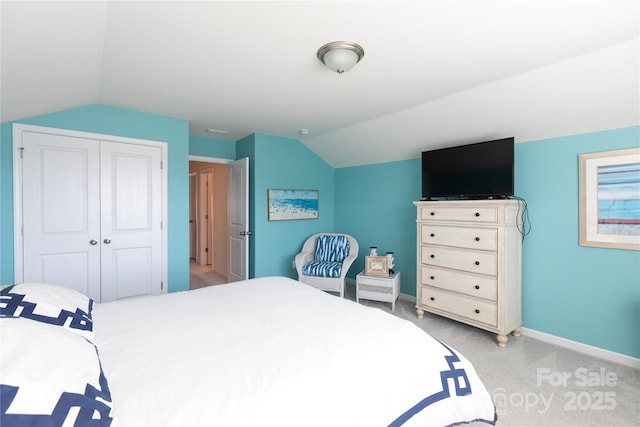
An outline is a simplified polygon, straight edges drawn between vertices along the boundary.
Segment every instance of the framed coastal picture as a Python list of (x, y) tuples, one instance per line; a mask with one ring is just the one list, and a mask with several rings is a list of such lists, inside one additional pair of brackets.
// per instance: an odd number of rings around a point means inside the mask
[(640, 250), (640, 148), (583, 154), (579, 155), (579, 161), (580, 245), (597, 247)]
[(268, 189), (268, 221), (294, 220), (309, 219), (317, 219), (319, 214), (318, 207), (318, 190), (277, 189)]

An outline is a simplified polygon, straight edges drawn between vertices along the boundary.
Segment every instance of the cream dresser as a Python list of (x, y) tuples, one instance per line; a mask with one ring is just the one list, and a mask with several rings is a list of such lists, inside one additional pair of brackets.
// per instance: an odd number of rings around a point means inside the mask
[(522, 237), (519, 228), (521, 202), (517, 200), (467, 200), (461, 201), (429, 201), (413, 202), (417, 209), (417, 316), (421, 319), (426, 311), (446, 317), (496, 333), (498, 345), (505, 348), (508, 333), (519, 336), (521, 328), (521, 257)]

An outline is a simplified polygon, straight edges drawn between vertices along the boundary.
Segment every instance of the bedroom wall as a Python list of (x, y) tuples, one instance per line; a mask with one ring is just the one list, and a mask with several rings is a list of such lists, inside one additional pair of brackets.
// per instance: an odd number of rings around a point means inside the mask
[[(168, 142), (168, 145), (168, 274), (168, 291), (187, 290), (189, 285), (188, 214), (188, 157), (189, 143), (188, 122), (184, 120), (100, 105), (91, 105), (18, 121), (20, 123), (81, 131)], [(2, 169), (2, 209), (0, 213), (0, 226), (3, 238), (0, 242), (2, 249), (2, 257), (0, 261), (0, 282), (5, 283), (14, 283), (13, 230), (12, 123), (3, 123), (1, 131)]]
[(196, 156), (200, 156), (223, 159), (236, 160), (236, 141), (229, 141), (213, 138), (209, 138), (193, 135), (189, 135), (189, 155)]
[[(252, 205), (250, 209), (251, 239), (251, 257), (250, 277), (256, 277), (279, 275), (296, 278), (296, 273), (292, 266), (293, 259), (308, 236), (318, 232), (334, 230), (334, 171), (330, 166), (297, 140), (257, 133), (239, 141), (236, 150), (237, 158), (250, 157), (250, 198)], [(268, 221), (267, 189), (317, 189), (319, 193), (319, 217), (313, 220)]]
[[(515, 146), (515, 193), (528, 200), (532, 231), (525, 239), (523, 249), (523, 322), (525, 327), (633, 357), (640, 358), (640, 340), (637, 330), (640, 318), (640, 251), (591, 248), (578, 246), (578, 154), (634, 147), (640, 140), (640, 126), (621, 129), (520, 143)], [(366, 251), (373, 244), (383, 251), (396, 251), (397, 269), (402, 272), (402, 293), (415, 296), (416, 231), (415, 226), (415, 209), (411, 202), (420, 198), (420, 159), (336, 170), (336, 228), (354, 234)], [(365, 264), (361, 256), (356, 262), (360, 268)]]
[(360, 255), (354, 262), (347, 277), (354, 278), (364, 267), (364, 257), (369, 254), (371, 246), (377, 246), (379, 254), (384, 254), (388, 251), (394, 252), (395, 271), (401, 271), (401, 293), (415, 296), (416, 269), (415, 210), (412, 201), (421, 199), (421, 159), (336, 169), (336, 209), (335, 222), (336, 228), (354, 236), (360, 245)]
[(584, 247), (579, 246), (578, 173), (578, 154), (638, 147), (640, 140), (640, 126), (628, 128), (528, 142), (516, 145), (516, 192), (528, 201), (532, 226), (531, 234), (525, 239), (523, 259), (523, 319), (525, 327), (635, 357), (640, 359), (640, 335), (637, 330), (640, 322), (640, 251)]

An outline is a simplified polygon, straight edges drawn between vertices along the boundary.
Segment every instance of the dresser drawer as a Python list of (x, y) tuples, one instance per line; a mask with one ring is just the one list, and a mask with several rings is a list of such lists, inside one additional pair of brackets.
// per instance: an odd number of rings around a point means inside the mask
[(496, 276), (497, 272), (497, 252), (486, 252), (470, 250), (449, 248), (439, 246), (425, 245), (421, 245), (421, 264), (449, 268), (481, 274)]
[(496, 251), (497, 249), (498, 229), (492, 228), (455, 227), (425, 224), (421, 224), (421, 243), (468, 248), (473, 249)]
[(478, 275), (464, 272), (433, 267), (421, 266), (421, 284), (464, 294), (493, 301), (497, 301), (497, 280), (495, 276), (490, 276)]
[(486, 301), (472, 298), (457, 294), (452, 294), (448, 292), (427, 286), (422, 286), (420, 303), (426, 308), (431, 308), (456, 315), (492, 326), (497, 326), (497, 304)]
[(490, 207), (447, 207), (430, 206), (419, 208), (418, 221), (461, 221), (483, 223), (496, 223), (498, 220), (498, 213), (496, 208)]

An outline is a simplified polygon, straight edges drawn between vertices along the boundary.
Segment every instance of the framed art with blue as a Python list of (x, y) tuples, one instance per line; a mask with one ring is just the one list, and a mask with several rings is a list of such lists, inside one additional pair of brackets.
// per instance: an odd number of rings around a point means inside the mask
[(319, 190), (278, 189), (267, 189), (268, 211), (268, 221), (294, 220), (311, 219), (317, 219), (319, 215)]
[(636, 250), (640, 250), (640, 148), (582, 154), (579, 155), (579, 216), (580, 228), (579, 245), (584, 246)]

